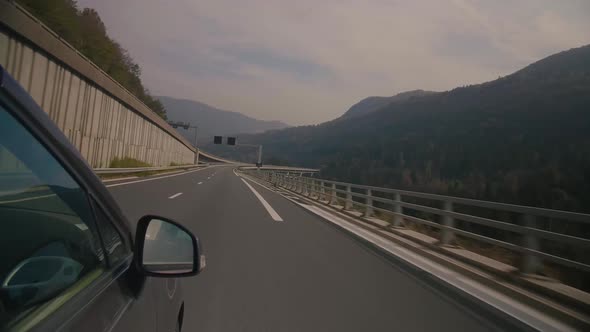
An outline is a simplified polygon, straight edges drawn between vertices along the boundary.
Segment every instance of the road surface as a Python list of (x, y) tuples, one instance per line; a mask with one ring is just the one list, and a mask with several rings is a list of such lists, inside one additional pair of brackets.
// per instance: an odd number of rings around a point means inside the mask
[[(207, 257), (207, 269), (199, 276), (182, 280), (185, 299), (185, 331), (460, 331), (481, 331), (498, 330), (497, 325), (446, 295), (387, 260), (342, 231), (307, 212), (281, 196), (252, 182), (248, 182), (258, 195), (229, 167), (212, 167), (202, 170), (156, 180), (119, 185), (111, 183), (109, 188), (129, 219), (136, 222), (144, 214), (154, 214), (169, 217), (185, 225), (200, 237)], [(266, 204), (257, 197), (261, 196)]]

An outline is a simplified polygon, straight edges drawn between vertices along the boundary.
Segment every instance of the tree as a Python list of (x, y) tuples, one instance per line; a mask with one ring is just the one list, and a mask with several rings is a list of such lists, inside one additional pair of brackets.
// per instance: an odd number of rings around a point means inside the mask
[(106, 27), (99, 15), (94, 9), (86, 8), (79, 10), (75, 1), (71, 0), (17, 0), (19, 3), (65, 40), (77, 49), (95, 64), (139, 99), (162, 118), (166, 119), (166, 111), (162, 104), (150, 94), (141, 81), (141, 67), (135, 63), (128, 51), (108, 36)]

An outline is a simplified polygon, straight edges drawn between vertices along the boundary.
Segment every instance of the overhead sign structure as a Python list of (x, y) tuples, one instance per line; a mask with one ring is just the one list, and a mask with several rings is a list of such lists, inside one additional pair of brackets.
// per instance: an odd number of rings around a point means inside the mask
[(178, 122), (167, 122), (174, 128), (176, 128), (180, 127), (185, 129), (188, 130), (190, 126), (190, 123)]
[(174, 128), (182, 128), (186, 130), (189, 130), (189, 128), (193, 128), (194, 130), (194, 144), (196, 151), (194, 161), (196, 165), (198, 162), (198, 158), (199, 154), (197, 146), (198, 146), (197, 137), (198, 126), (193, 126), (188, 122), (180, 122), (168, 121), (168, 124), (172, 126)]
[[(254, 147), (258, 149), (258, 160), (256, 164), (258, 168), (262, 167), (262, 145), (244, 144), (237, 144), (237, 138), (235, 137), (227, 137), (226, 140), (226, 144), (231, 146), (244, 147)], [(214, 136), (214, 144), (223, 144), (223, 136)]]

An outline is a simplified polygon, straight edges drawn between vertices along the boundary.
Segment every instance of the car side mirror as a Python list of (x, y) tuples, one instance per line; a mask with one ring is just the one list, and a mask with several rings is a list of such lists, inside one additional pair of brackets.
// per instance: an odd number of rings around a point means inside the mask
[(136, 262), (140, 271), (145, 275), (157, 277), (180, 277), (196, 275), (205, 267), (205, 256), (202, 255), (198, 238), (183, 226), (169, 219), (157, 216), (152, 216), (148, 215), (141, 218), (138, 223), (136, 233)]

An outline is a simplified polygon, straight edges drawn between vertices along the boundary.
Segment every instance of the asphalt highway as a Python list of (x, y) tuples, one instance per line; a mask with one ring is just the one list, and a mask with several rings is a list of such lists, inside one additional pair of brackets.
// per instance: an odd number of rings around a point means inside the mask
[(490, 318), (483, 317), (467, 305), (444, 294), (385, 258), (344, 232), (303, 209), (274, 192), (234, 174), (232, 167), (211, 167), (202, 170), (173, 175), (154, 180), (146, 179), (126, 180), (124, 184), (116, 182), (106, 184), (130, 221), (137, 220), (145, 214), (159, 215), (174, 219), (190, 229), (201, 239), (208, 266), (200, 275), (182, 280), (185, 302), (185, 321), (183, 331), (486, 331), (499, 329)]

